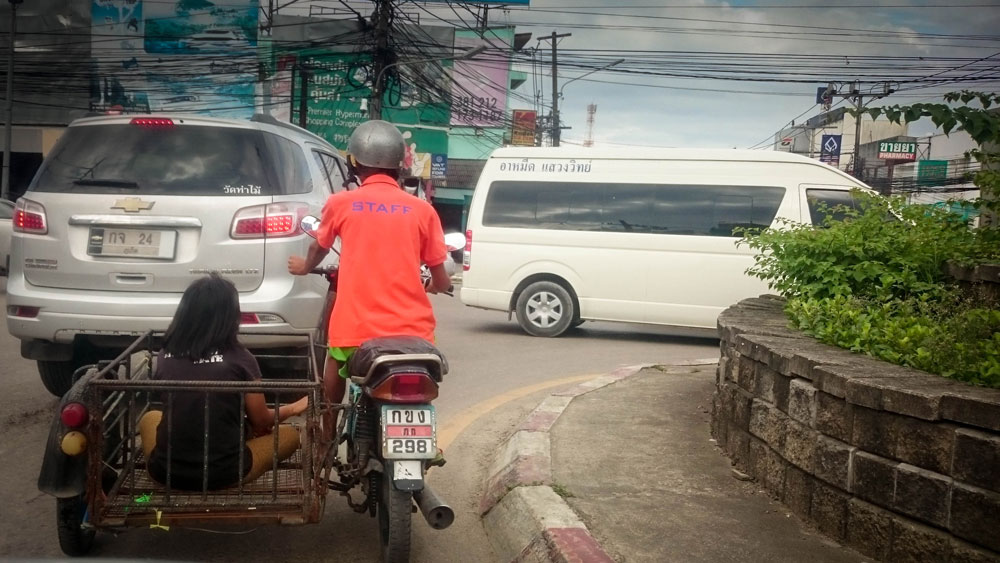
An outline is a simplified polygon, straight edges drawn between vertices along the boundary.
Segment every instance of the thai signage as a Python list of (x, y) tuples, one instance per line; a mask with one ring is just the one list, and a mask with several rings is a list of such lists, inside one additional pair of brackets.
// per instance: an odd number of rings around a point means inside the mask
[(880, 142), (877, 158), (885, 160), (893, 160), (912, 161), (916, 160), (917, 146), (915, 142), (905, 142), (888, 141), (884, 142)]
[(536, 141), (536, 128), (537, 112), (529, 110), (513, 110), (512, 115), (512, 127), (511, 144), (517, 146), (534, 146)]

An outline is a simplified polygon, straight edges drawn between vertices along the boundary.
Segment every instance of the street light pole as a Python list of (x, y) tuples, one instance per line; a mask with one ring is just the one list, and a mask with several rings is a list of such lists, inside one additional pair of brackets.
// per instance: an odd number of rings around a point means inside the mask
[(584, 74), (571, 79), (563, 84), (559, 91), (559, 96), (560, 100), (563, 96), (562, 93), (566, 86), (574, 81), (579, 80), (594, 73), (608, 69), (621, 63), (625, 62), (626, 59), (622, 58), (612, 62), (599, 68), (592, 70)]
[(13, 82), (16, 27), (16, 5), (23, 0), (8, 0), (10, 4), (10, 18), (8, 38), (9, 45), (6, 84), (6, 98), (5, 139), (2, 168), (2, 178), (0, 178), (0, 199), (10, 200), (10, 169), (12, 134), (13, 106)]
[(372, 98), (369, 104), (372, 119), (382, 119), (381, 94), (381, 85), (383, 76), (388, 69), (399, 66), (439, 61), (452, 60), (457, 61), (470, 59), (480, 54), (486, 50), (486, 46), (480, 45), (474, 48), (457, 55), (415, 60), (404, 60), (395, 62), (382, 67), (377, 75), (372, 88)]

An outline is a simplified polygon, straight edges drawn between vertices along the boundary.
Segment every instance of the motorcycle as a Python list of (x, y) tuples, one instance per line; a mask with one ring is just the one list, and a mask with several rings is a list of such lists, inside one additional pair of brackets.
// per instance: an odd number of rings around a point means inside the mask
[[(437, 420), (433, 402), (448, 368), (445, 358), (432, 344), (416, 337), (377, 338), (362, 344), (348, 363), (350, 376), (346, 403), (332, 405), (323, 398), (322, 373), (327, 352), (326, 332), (336, 293), (337, 267), (314, 269), (329, 281), (328, 297), (314, 336), (305, 335), (293, 355), (269, 357), (309, 366), (303, 379), (265, 379), (258, 381), (163, 381), (152, 377), (162, 335), (149, 330), (114, 360), (82, 368), (75, 384), (62, 399), (51, 426), (38, 481), (39, 490), (56, 498), (56, 521), (60, 546), (66, 555), (77, 556), (89, 553), (98, 531), (116, 532), (133, 526), (168, 531), (172, 528), (214, 526), (222, 523), (256, 525), (263, 523), (293, 525), (320, 522), (329, 490), (341, 493), (354, 510), (377, 518), (382, 561), (396, 563), (410, 560), (411, 516), (416, 506), (432, 529), (445, 529), (454, 522), (454, 512), (425, 481), (427, 469), (444, 463), (437, 446)], [(177, 393), (234, 394), (264, 393), (276, 412), (286, 399), (309, 396), (308, 407), (298, 422), (302, 446), (290, 459), (278, 460), (276, 446), (270, 469), (256, 480), (217, 490), (208, 489), (207, 479), (200, 491), (171, 488), (169, 464), (166, 484), (152, 480), (138, 437), (139, 420), (150, 410), (163, 410)], [(319, 221), (306, 217), (302, 230), (312, 232)], [(207, 469), (211, 456), (206, 449), (204, 462)], [(335, 429), (324, 426), (339, 418)], [(172, 449), (168, 441), (166, 456), (169, 461)], [(203, 415), (209, 419), (208, 400)], [(360, 489), (360, 500), (351, 496)]]
[[(348, 362), (347, 402), (336, 430), (339, 443), (346, 444), (344, 460), (332, 449), (327, 453), (334, 458), (329, 465), (336, 471), (339, 481), (330, 481), (330, 487), (346, 496), (351, 507), (359, 513), (367, 512), (378, 519), (380, 543), (385, 561), (408, 561), (412, 505), (416, 503), (428, 524), (435, 529), (446, 529), (454, 520), (454, 511), (425, 483), (424, 474), (432, 464), (443, 462), (436, 444), (437, 427), (436, 412), (431, 402), (438, 396), (438, 388), (448, 370), (446, 359), (431, 343), (418, 337), (393, 336), (373, 339), (362, 343)], [(328, 293), (313, 342), (317, 373), (324, 369), (327, 346), (327, 327), (336, 297), (338, 270), (334, 265), (314, 269), (311, 273), (324, 276), (328, 282)], [(445, 238), (451, 261), (451, 252), (465, 246), (465, 237), (459, 233), (452, 233)], [(301, 229), (313, 238), (319, 226), (318, 218), (307, 216), (301, 220)], [(361, 487), (363, 501), (355, 504), (350, 495), (350, 490)], [(430, 282), (430, 269), (421, 265), (421, 277), (426, 287)]]

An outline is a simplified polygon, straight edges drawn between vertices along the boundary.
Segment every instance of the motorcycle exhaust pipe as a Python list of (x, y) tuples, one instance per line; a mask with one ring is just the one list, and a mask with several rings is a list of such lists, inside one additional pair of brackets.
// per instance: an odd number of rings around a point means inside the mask
[(422, 490), (414, 492), (414, 499), (421, 511), (428, 524), (435, 530), (441, 530), (449, 527), (454, 521), (454, 512), (452, 508), (443, 502), (431, 488), (425, 482)]

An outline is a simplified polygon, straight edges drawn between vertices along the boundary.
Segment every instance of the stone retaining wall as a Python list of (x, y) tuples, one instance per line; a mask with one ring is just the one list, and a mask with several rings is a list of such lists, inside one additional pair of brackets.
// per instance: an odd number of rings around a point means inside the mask
[(827, 346), (789, 328), (780, 298), (765, 296), (742, 301), (719, 316), (721, 354), (713, 403), (712, 434), (736, 467), (749, 475), (802, 518), (812, 521), (821, 531), (879, 561), (914, 561), (971, 562), (1000, 561), (1000, 390), (979, 388)]

